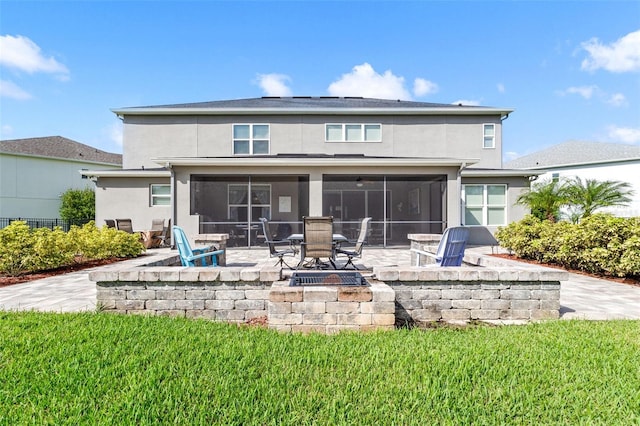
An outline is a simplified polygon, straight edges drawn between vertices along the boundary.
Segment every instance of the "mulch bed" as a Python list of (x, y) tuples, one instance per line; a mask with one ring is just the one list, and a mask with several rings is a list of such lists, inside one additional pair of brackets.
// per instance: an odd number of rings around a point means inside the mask
[(49, 270), (40, 271), (11, 276), (0, 274), (0, 287), (4, 287), (12, 285), (31, 281), (65, 274), (91, 268), (111, 264), (128, 259), (118, 258), (112, 258), (110, 259), (106, 259), (85, 261)]
[(542, 263), (534, 260), (523, 259), (516, 256), (512, 254), (493, 254), (490, 256), (526, 263), (552, 268), (563, 270), (573, 273), (593, 277), (593, 278), (604, 279), (610, 281), (637, 286), (640, 286), (640, 279), (634, 278), (622, 278), (597, 274), (588, 273), (583, 271), (578, 270), (568, 269), (558, 265)]

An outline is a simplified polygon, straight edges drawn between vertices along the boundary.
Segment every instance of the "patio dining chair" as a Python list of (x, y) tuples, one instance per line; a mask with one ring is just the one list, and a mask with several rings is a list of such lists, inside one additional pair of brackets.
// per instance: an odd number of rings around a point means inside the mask
[(170, 244), (171, 238), (171, 219), (168, 219), (168, 223), (167, 226), (163, 226), (162, 232), (160, 235), (153, 237), (158, 240), (159, 240), (158, 245), (158, 247), (168, 247), (172, 244)]
[[(197, 266), (195, 261), (200, 261), (203, 266), (218, 266), (217, 256), (224, 254), (224, 250), (216, 250), (214, 246), (195, 248), (191, 248), (188, 240), (182, 228), (174, 225), (173, 230), (173, 234), (178, 250), (182, 266)], [(206, 261), (210, 258), (210, 262)]]
[(130, 219), (116, 219), (116, 228), (123, 231), (131, 234), (134, 233), (132, 225), (132, 220)]
[(265, 244), (268, 246), (271, 258), (278, 257), (279, 260), (276, 262), (274, 266), (284, 267), (285, 264), (289, 269), (293, 269), (290, 265), (285, 262), (284, 257), (287, 256), (296, 256), (299, 252), (297, 248), (293, 246), (291, 241), (283, 239), (274, 239), (271, 233), (268, 219), (264, 218), (260, 218), (265, 241)]
[(416, 266), (420, 266), (420, 256), (422, 255), (430, 257), (435, 260), (435, 266), (461, 266), (463, 259), (465, 250), (469, 235), (469, 228), (460, 226), (462, 227), (453, 227), (445, 229), (435, 254), (430, 252), (416, 249), (410, 249), (417, 254)]
[(141, 231), (141, 236), (143, 244), (146, 248), (159, 248), (161, 241), (160, 237), (164, 229), (164, 219), (152, 219), (152, 225), (150, 230)]
[(333, 239), (333, 216), (326, 216), (322, 217), (303, 217), (303, 241), (301, 245), (302, 252), (301, 261), (297, 267), (303, 266), (305, 258), (313, 258), (309, 266), (320, 269), (328, 264), (320, 260), (326, 258), (329, 264), (336, 270), (335, 259), (335, 251)]
[(344, 270), (350, 265), (357, 270), (357, 266), (353, 262), (353, 258), (362, 258), (362, 252), (369, 229), (369, 223), (372, 218), (370, 217), (366, 217), (361, 221), (359, 234), (357, 240), (353, 241), (349, 241), (345, 244), (350, 244), (354, 246), (350, 247), (344, 247), (341, 243), (340, 247), (336, 248), (336, 257), (340, 255), (344, 255), (348, 257), (347, 261), (343, 267)]

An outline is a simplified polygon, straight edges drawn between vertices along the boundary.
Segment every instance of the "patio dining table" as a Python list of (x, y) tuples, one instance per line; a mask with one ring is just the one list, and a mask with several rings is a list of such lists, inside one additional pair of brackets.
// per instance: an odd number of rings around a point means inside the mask
[(156, 248), (160, 246), (161, 240), (157, 238), (162, 235), (163, 231), (161, 230), (146, 230), (142, 231), (137, 231), (141, 237), (141, 241), (146, 248)]
[[(290, 241), (295, 245), (300, 245), (300, 261), (299, 265), (302, 265), (306, 256), (305, 255), (304, 244), (300, 244), (304, 241), (304, 235), (299, 233), (289, 235), (286, 239)], [(349, 240), (343, 234), (333, 233), (333, 246), (334, 248), (343, 242), (347, 242)], [(335, 259), (335, 249), (333, 254), (332, 261), (336, 260)]]
[[(292, 234), (285, 238), (290, 241), (294, 244), (299, 244), (304, 241), (304, 237), (302, 233), (295, 233), (297, 234)], [(344, 235), (335, 233), (333, 235), (333, 241), (334, 245), (337, 244), (348, 241), (348, 240)]]

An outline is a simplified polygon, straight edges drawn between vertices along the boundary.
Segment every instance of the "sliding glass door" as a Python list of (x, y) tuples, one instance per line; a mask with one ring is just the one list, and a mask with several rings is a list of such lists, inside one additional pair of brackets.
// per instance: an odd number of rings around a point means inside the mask
[(309, 193), (308, 177), (284, 175), (272, 176), (232, 176), (210, 175), (191, 175), (191, 214), (200, 216), (200, 233), (229, 233), (228, 247), (249, 247), (263, 244), (264, 237), (259, 220), (263, 216), (273, 222), (272, 226), (297, 232), (301, 232), (300, 217), (308, 215)]
[(446, 179), (445, 175), (420, 175), (416, 176), (396, 175), (323, 175), (323, 214), (334, 217), (336, 230), (349, 238), (357, 237), (360, 222), (363, 217), (372, 217), (368, 241), (370, 245), (388, 246), (408, 244), (407, 233), (441, 233), (445, 227), (446, 208), (445, 207)]

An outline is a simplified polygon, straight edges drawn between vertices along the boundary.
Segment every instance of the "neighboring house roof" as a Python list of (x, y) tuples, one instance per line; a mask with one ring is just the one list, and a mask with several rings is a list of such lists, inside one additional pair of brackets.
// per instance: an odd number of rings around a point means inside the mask
[(324, 114), (328, 113), (349, 114), (361, 114), (365, 113), (386, 114), (481, 115), (508, 115), (513, 109), (433, 103), (365, 98), (359, 97), (342, 97), (322, 96), (318, 97), (304, 96), (292, 97), (268, 97), (180, 104), (121, 108), (111, 110), (117, 115), (164, 115), (209, 114), (270, 114), (274, 113), (283, 114)]
[(591, 142), (572, 141), (568, 141), (505, 163), (504, 168), (521, 169), (544, 169), (571, 166), (617, 162), (640, 160), (640, 146), (636, 146), (624, 144)]
[(0, 153), (16, 154), (69, 160), (116, 165), (122, 166), (122, 155), (103, 151), (93, 147), (59, 136), (44, 137), (31, 138), (0, 141)]
[(527, 177), (538, 176), (544, 172), (519, 169), (493, 169), (477, 168), (470, 167), (464, 168), (461, 172), (461, 177), (498, 177), (496, 176), (505, 177)]

